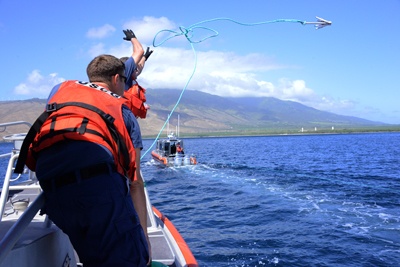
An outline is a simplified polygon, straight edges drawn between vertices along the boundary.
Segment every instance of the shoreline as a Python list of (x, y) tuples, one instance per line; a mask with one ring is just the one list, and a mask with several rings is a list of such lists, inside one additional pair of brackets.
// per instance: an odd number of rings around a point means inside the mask
[[(398, 129), (388, 130), (378, 130), (374, 129), (366, 130), (361, 130), (357, 129), (349, 130), (319, 131), (297, 132), (269, 132), (247, 133), (237, 133), (233, 134), (215, 133), (204, 134), (206, 133), (198, 134), (184, 133), (179, 135), (180, 138), (190, 139), (191, 138), (216, 138), (247, 137), (251, 137), (274, 136), (305, 136), (305, 135), (309, 136), (316, 135), (335, 135), (358, 134), (376, 134), (380, 133), (384, 134), (385, 133), (400, 133), (400, 126)], [(155, 139), (157, 135), (143, 135), (141, 139)], [(166, 136), (160, 137), (158, 138), (161, 139), (168, 137)]]
[[(186, 139), (195, 138), (222, 138), (245, 137), (250, 137), (273, 136), (302, 136), (309, 135), (307, 136), (318, 135), (334, 135), (357, 134), (365, 134), (388, 133), (400, 133), (400, 124), (392, 127), (385, 127), (381, 129), (371, 128), (355, 128), (351, 129), (331, 130), (320, 130), (314, 131), (310, 130), (301, 132), (302, 131), (286, 130), (267, 130), (263, 131), (254, 129), (255, 130), (246, 130), (242, 131), (230, 132), (217, 132), (187, 133), (181, 133), (179, 136)], [(143, 140), (155, 139), (158, 134), (150, 135), (142, 135)], [(14, 141), (8, 141), (3, 139), (3, 136), (0, 135), (0, 143), (10, 143)], [(160, 136), (159, 139), (167, 138), (166, 134), (165, 136)]]

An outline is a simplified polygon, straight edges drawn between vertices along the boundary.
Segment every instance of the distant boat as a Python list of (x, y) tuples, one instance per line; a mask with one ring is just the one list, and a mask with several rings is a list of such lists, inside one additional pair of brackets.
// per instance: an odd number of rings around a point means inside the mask
[[(46, 215), (41, 215), (39, 211), (43, 205), (45, 200), (39, 184), (34, 173), (27, 169), (24, 174), (14, 178), (13, 170), (26, 134), (15, 134), (3, 137), (8, 141), (14, 141), (14, 147), (10, 153), (2, 154), (0, 158), (8, 158), (9, 162), (6, 171), (0, 197), (0, 267), (11, 266), (25, 267), (36, 266), (65, 266), (72, 267), (81, 266), (78, 256), (68, 238), (57, 226), (50, 221)], [(147, 221), (149, 238), (151, 245), (153, 262), (151, 266), (198, 267), (197, 262), (188, 246), (171, 221), (155, 208), (151, 204), (146, 187), (145, 189), (148, 215)], [(21, 124), (31, 124), (20, 121), (8, 123), (0, 123), (0, 127), (4, 127)], [(15, 185), (10, 185), (10, 181), (16, 181), (24, 177), (25, 182)]]
[(172, 133), (166, 138), (157, 140), (156, 144), (156, 148), (151, 152), (152, 157), (156, 162), (168, 167), (177, 166), (181, 166), (196, 165), (197, 161), (196, 156), (193, 154), (188, 155), (184, 149), (184, 144), (182, 139), (178, 138)]

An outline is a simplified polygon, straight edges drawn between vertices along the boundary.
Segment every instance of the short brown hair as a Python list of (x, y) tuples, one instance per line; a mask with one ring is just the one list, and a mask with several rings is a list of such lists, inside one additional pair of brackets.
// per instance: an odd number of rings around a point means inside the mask
[(125, 66), (123, 62), (119, 59), (111, 55), (99, 55), (90, 62), (87, 67), (87, 74), (90, 82), (101, 82), (108, 83), (111, 81), (111, 77), (117, 74), (123, 75), (125, 70)]

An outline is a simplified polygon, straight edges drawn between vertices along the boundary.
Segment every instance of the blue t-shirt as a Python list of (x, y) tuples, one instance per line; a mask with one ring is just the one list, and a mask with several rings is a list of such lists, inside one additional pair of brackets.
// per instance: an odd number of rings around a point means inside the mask
[(132, 140), (134, 147), (137, 148), (143, 149), (143, 146), (141, 134), (140, 127), (136, 118), (130, 109), (124, 105), (122, 107), (122, 113), (124, 120), (126, 126), (129, 134)]
[(131, 55), (131, 57), (125, 62), (125, 75), (127, 78), (125, 85), (125, 90), (128, 90), (131, 86), (132, 88), (133, 82), (132, 75), (136, 69), (137, 68), (136, 64), (134, 60)]

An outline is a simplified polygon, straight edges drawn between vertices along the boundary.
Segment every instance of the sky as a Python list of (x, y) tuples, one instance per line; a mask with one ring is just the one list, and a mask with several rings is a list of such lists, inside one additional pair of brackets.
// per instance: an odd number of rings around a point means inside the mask
[[(211, 0), (193, 1), (118, 1), (112, 1), (0, 0), (0, 57), (1, 61), (0, 82), (0, 101), (46, 98), (53, 86), (66, 80), (87, 80), (86, 67), (93, 58), (101, 54), (111, 54), (118, 57), (129, 56), (132, 52), (131, 43), (123, 40), (123, 29), (132, 29), (145, 50), (148, 46), (154, 51), (137, 81), (147, 89), (163, 89), (196, 90), (225, 97), (273, 97), (283, 100), (295, 101), (320, 110), (392, 124), (400, 124), (400, 0), (326, 0), (258, 0), (236, 1)], [(332, 22), (331, 26), (316, 30), (313, 24), (303, 24), (298, 22), (317, 22), (316, 16)]]

